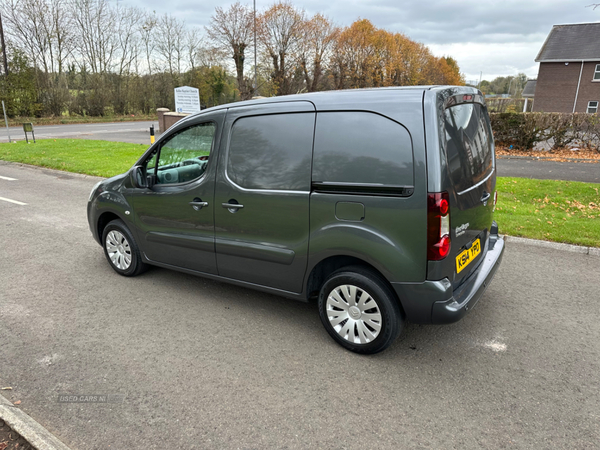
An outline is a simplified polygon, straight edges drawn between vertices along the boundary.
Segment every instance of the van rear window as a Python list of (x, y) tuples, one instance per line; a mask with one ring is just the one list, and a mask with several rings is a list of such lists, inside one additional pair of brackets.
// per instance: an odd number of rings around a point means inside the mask
[(445, 110), (445, 121), (446, 155), (451, 179), (458, 192), (464, 191), (487, 177), (493, 168), (492, 136), (490, 130), (488, 117), (483, 107), (476, 103), (467, 103), (450, 107)]

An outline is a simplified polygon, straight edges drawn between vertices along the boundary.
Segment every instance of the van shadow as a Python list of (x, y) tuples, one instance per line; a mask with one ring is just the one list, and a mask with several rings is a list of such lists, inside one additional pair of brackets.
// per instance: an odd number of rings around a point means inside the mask
[[(208, 314), (212, 308), (226, 308), (240, 318), (251, 317), (253, 321), (240, 325), (249, 329), (241, 331), (251, 337), (259, 329), (268, 334), (271, 329), (275, 335), (270, 338), (289, 339), (297, 344), (299, 339), (311, 348), (325, 348), (329, 352), (345, 352), (327, 333), (320, 321), (316, 299), (306, 302), (295, 301), (284, 297), (201, 277), (161, 268), (153, 267), (149, 272), (137, 278), (145, 285), (152, 278), (152, 286), (160, 285), (165, 289), (176, 294), (179, 302), (184, 302), (184, 308), (196, 309), (200, 308)], [(446, 325), (419, 325), (406, 322), (398, 339), (384, 352), (374, 355), (352, 355), (359, 358), (368, 358), (381, 361), (418, 358), (422, 362), (429, 360), (436, 363), (449, 358), (460, 358), (469, 354), (481, 347), (481, 343), (490, 332), (487, 316), (495, 314), (491, 307), (483, 301), (473, 312), (457, 323)], [(285, 335), (276, 331), (281, 329), (286, 329)]]

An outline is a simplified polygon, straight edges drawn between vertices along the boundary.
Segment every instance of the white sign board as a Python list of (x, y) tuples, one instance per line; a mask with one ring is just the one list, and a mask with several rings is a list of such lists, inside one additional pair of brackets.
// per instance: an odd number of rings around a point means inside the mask
[(195, 88), (187, 86), (179, 87), (174, 89), (175, 99), (175, 104), (176, 112), (181, 113), (196, 113), (201, 111), (199, 96), (199, 90)]

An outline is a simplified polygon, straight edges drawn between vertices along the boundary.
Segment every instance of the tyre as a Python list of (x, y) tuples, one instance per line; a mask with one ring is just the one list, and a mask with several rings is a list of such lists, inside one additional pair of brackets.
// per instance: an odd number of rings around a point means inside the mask
[(373, 354), (381, 351), (390, 346), (399, 334), (403, 326), (404, 318), (396, 297), (389, 286), (377, 273), (362, 267), (347, 267), (334, 272), (325, 282), (320, 291), (318, 304), (321, 321), (329, 334), (341, 345), (351, 351), (364, 354)]
[(148, 269), (147, 264), (143, 263), (138, 246), (130, 231), (122, 220), (113, 220), (103, 229), (102, 241), (105, 255), (110, 265), (118, 274), (130, 277), (138, 275)]

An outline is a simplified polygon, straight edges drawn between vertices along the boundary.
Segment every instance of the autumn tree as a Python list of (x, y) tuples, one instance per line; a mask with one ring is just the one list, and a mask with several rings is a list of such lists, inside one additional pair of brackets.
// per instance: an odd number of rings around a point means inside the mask
[(220, 7), (216, 7), (215, 12), (211, 19), (210, 24), (206, 29), (209, 37), (215, 42), (216, 46), (228, 53), (234, 62), (239, 91), (241, 99), (248, 99), (252, 97), (253, 91), (251, 84), (244, 75), (244, 64), (246, 51), (253, 39), (254, 27), (254, 21), (253, 14), (249, 7), (238, 2), (231, 5), (227, 11)]
[(331, 63), (336, 89), (349, 88), (438, 84), (465, 84), (456, 61), (448, 57), (436, 58), (424, 44), (413, 41), (401, 33), (393, 33), (374, 27), (372, 23), (365, 19), (360, 19), (341, 31), (336, 37), (334, 50)]
[(379, 32), (369, 20), (361, 19), (344, 29), (337, 35), (332, 60), (332, 70), (334, 77), (336, 89), (369, 87), (373, 85), (372, 79), (377, 61), (377, 46), (380, 39)]

